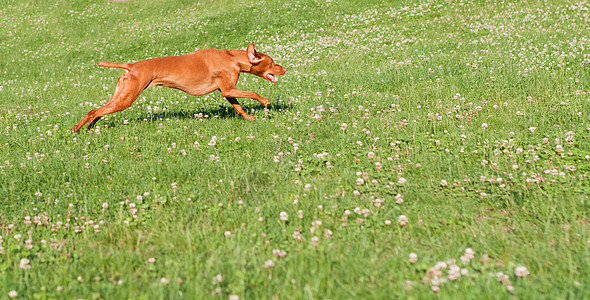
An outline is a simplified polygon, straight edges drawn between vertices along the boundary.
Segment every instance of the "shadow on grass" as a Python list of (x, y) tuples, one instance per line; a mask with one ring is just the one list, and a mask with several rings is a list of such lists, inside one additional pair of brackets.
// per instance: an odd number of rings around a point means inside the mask
[[(199, 110), (187, 111), (189, 110), (182, 110), (178, 111), (168, 110), (163, 112), (153, 113), (146, 113), (142, 116), (129, 119), (129, 123), (140, 122), (144, 122), (145, 119), (149, 122), (153, 122), (160, 121), (160, 119), (181, 119), (204, 118), (218, 118), (222, 119), (229, 118), (242, 118), (235, 110), (232, 106), (227, 106), (219, 105), (219, 107), (215, 109), (210, 109), (202, 108)], [(267, 110), (272, 111), (287, 110), (291, 109), (294, 105), (277, 102), (266, 108)], [(244, 110), (249, 113), (254, 109), (257, 114), (264, 111), (265, 107), (259, 103), (254, 105), (243, 105)], [(105, 122), (109, 128), (116, 127), (121, 124), (121, 120), (118, 118), (110, 119)], [(272, 116), (267, 116), (268, 119), (272, 119)]]

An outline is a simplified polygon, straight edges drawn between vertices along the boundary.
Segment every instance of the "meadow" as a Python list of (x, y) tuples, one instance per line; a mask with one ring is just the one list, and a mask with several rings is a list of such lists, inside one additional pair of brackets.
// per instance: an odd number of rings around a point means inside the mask
[[(590, 11), (590, 3), (573, 1), (350, 1), (346, 0), (202, 1), (24, 1), (4, 0), (0, 8), (0, 164), (0, 299), (426, 299), (590, 299)], [(93, 131), (68, 132), (89, 111), (107, 103), (123, 70), (97, 67), (99, 61), (132, 62), (152, 57), (183, 54), (206, 48), (244, 49), (251, 42), (288, 70), (276, 84), (252, 75), (242, 74), (237, 88), (258, 93), (272, 101), (269, 109), (250, 99), (238, 99), (257, 121), (245, 121), (218, 92), (198, 97), (168, 88), (147, 88), (129, 109), (104, 117)]]

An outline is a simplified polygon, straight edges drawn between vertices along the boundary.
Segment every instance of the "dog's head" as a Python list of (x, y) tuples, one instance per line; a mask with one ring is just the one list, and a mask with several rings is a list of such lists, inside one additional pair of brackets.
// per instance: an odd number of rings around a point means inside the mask
[(251, 69), (249, 73), (259, 76), (268, 80), (272, 82), (272, 83), (276, 83), (278, 80), (276, 76), (285, 74), (286, 70), (285, 68), (275, 63), (273, 59), (269, 56), (265, 54), (256, 51), (255, 48), (254, 43), (250, 43), (246, 50), (249, 60), (252, 65)]

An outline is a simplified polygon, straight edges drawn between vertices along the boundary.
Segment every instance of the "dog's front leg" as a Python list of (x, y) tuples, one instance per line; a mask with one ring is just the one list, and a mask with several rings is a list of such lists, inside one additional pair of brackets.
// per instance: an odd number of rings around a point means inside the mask
[(269, 100), (266, 98), (261, 97), (261, 96), (254, 92), (249, 92), (243, 91), (233, 88), (226, 91), (220, 91), (222, 92), (222, 96), (228, 98), (228, 102), (229, 100), (228, 96), (229, 97), (234, 98), (250, 98), (259, 101), (262, 105), (267, 106), (271, 104)]
[(226, 97), (226, 98), (232, 105), (238, 114), (242, 115), (245, 119), (252, 121), (256, 119), (255, 117), (246, 113), (236, 98), (232, 97)]

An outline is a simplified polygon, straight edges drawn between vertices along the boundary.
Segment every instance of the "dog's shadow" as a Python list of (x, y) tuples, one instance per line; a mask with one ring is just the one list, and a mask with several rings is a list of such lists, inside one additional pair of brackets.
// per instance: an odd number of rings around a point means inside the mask
[[(127, 121), (130, 123), (149, 122), (157, 122), (164, 119), (198, 119), (217, 118), (221, 119), (241, 117), (232, 106), (227, 106), (219, 105), (219, 107), (215, 109), (208, 109), (203, 107), (199, 110), (195, 110), (191, 111), (187, 110), (168, 110), (160, 112), (145, 113), (144, 115), (137, 117), (131, 118)], [(259, 114), (265, 110), (272, 111), (290, 110), (293, 106), (292, 104), (286, 104), (279, 101), (266, 108), (262, 104), (248, 105), (243, 105), (244, 110), (247, 112), (255, 111)], [(122, 124), (120, 118), (114, 118), (105, 122), (109, 128), (116, 127)], [(273, 115), (267, 115), (266, 119), (272, 119)]]

